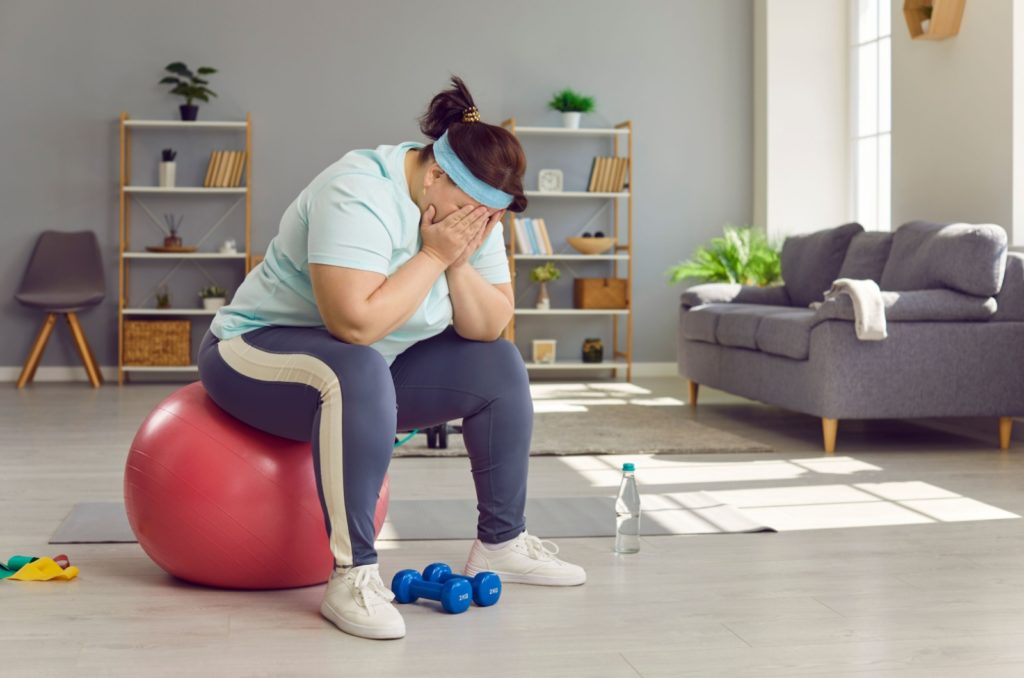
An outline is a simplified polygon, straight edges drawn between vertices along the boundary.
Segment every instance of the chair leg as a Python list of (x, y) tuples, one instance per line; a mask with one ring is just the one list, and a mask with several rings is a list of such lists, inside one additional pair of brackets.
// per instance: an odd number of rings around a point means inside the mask
[(39, 332), (30, 352), (16, 385), (18, 389), (22, 388), (33, 380), (36, 371), (47, 343), (51, 335), (56, 322), (56, 313), (49, 313), (43, 322)]
[(1009, 448), (1013, 424), (1013, 417), (999, 417), (999, 433), (1000, 449), (1005, 450)]
[(830, 418), (822, 418), (822, 425), (824, 441), (824, 448), (826, 453), (830, 455), (834, 453), (836, 444), (838, 425), (838, 420)]
[(85, 367), (90, 382), (93, 387), (97, 388), (101, 385), (103, 380), (90, 348), (80, 325), (78, 321), (77, 316), (74, 312), (68, 312), (66, 316), (74, 341)]
[(692, 380), (688, 380), (689, 398), (689, 403), (691, 408), (696, 409), (698, 399), (699, 385), (700, 384)]

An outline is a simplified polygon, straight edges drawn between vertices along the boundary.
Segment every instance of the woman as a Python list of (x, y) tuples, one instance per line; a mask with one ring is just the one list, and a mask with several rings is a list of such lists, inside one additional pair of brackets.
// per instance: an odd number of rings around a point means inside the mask
[(434, 97), (419, 124), (432, 144), (409, 142), (350, 152), (319, 174), (287, 208), (263, 262), (250, 272), (229, 304), (218, 311), (199, 349), (199, 375), (212, 400), (233, 416), (268, 433), (311, 442), (317, 486), (335, 565), (320, 612), (344, 632), (370, 638), (404, 637), (405, 624), (378, 572), (373, 520), (379, 490), (390, 461), (396, 431), (428, 427), (461, 417), (478, 500), (478, 530), (464, 572), (495, 571), (507, 582), (547, 585), (580, 585), (586, 580), (584, 569), (560, 560), (536, 537), (526, 533), (524, 511), (533, 410), (526, 370), (516, 346), (498, 337), (513, 315), (514, 302), (500, 221), (506, 210), (521, 212), (527, 205), (521, 184), (526, 158), (515, 136), (500, 127), (481, 123), (470, 93), (460, 78), (452, 77), (452, 87)]

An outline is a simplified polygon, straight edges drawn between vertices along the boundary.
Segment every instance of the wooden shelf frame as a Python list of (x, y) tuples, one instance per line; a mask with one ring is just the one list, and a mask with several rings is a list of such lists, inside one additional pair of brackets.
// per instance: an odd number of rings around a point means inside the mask
[[(625, 264), (626, 294), (627, 308), (614, 310), (582, 309), (551, 309), (547, 311), (518, 307), (505, 331), (505, 337), (514, 343), (517, 318), (523, 316), (553, 316), (586, 317), (602, 315), (610, 316), (612, 321), (612, 360), (597, 364), (585, 364), (580, 361), (565, 361), (542, 365), (527, 361), (528, 369), (598, 369), (595, 365), (611, 370), (613, 378), (617, 378), (620, 370), (624, 370), (626, 381), (631, 381), (633, 360), (633, 281), (634, 163), (633, 147), (634, 131), (631, 119), (621, 122), (610, 128), (589, 128), (577, 129), (546, 127), (517, 126), (515, 117), (510, 117), (500, 124), (517, 137), (546, 136), (582, 137), (605, 136), (613, 142), (612, 155), (619, 156), (620, 140), (624, 140), (628, 160), (627, 191), (610, 193), (581, 191), (548, 192), (526, 191), (527, 198), (535, 199), (604, 199), (613, 201), (613, 235), (616, 243), (614, 255), (605, 255), (603, 259), (612, 263), (613, 277), (621, 277), (620, 264)], [(515, 230), (512, 226), (515, 215), (507, 213), (505, 221), (508, 262), (513, 288), (515, 288), (517, 273), (517, 261), (556, 260), (562, 259), (571, 261), (598, 260), (597, 257), (565, 255), (523, 255), (515, 253)], [(627, 200), (625, 229), (620, 227), (619, 200)], [(625, 346), (621, 347), (619, 325), (621, 319), (625, 324)], [(625, 234), (625, 243), (620, 239)]]
[[(121, 112), (119, 118), (119, 213), (118, 330), (118, 385), (125, 384), (125, 372), (193, 372), (198, 368), (194, 365), (175, 367), (124, 365), (124, 322), (126, 316), (172, 316), (177, 315), (194, 319), (212, 318), (215, 313), (201, 309), (145, 309), (126, 306), (130, 281), (130, 261), (177, 260), (176, 267), (187, 260), (197, 266), (196, 260), (240, 260), (243, 264), (243, 277), (251, 268), (252, 162), (252, 115), (248, 112), (244, 121), (192, 121), (131, 119), (126, 112)], [(226, 194), (239, 195), (245, 206), (244, 223), (244, 250), (234, 254), (224, 254), (213, 252), (181, 253), (152, 253), (131, 250), (131, 217), (132, 197), (140, 195), (211, 195)], [(166, 187), (131, 185), (132, 139), (133, 130), (141, 132), (148, 129), (157, 129), (177, 131), (196, 130), (233, 130), (245, 133), (245, 185), (241, 187), (213, 188), (198, 186)], [(207, 232), (208, 236), (221, 222)]]

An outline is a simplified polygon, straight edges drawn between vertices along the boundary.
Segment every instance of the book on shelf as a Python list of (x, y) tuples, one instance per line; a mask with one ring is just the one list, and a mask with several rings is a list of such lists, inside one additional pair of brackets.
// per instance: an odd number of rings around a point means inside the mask
[(240, 186), (245, 167), (246, 151), (234, 151), (218, 150), (212, 151), (203, 185), (207, 187), (236, 187)]
[(628, 157), (607, 157), (599, 156), (594, 158), (587, 190), (591, 192), (622, 192), (625, 186), (625, 182), (628, 171)]
[(212, 151), (206, 174), (204, 181), (204, 187), (211, 187), (213, 179), (215, 175), (220, 162), (221, 151)]
[(523, 217), (524, 218), (514, 218), (513, 225), (515, 232), (515, 252), (519, 254), (538, 255), (553, 254), (553, 248), (543, 219)]
[(546, 254), (550, 255), (554, 253), (551, 241), (548, 232), (546, 228), (546, 224), (542, 218), (539, 218), (534, 220), (538, 227), (543, 243), (543, 250), (542, 254)]

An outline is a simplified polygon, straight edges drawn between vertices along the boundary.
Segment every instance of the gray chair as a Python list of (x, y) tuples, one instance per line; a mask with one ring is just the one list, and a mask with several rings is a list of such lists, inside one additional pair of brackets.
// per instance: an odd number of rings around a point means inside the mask
[(43, 231), (37, 241), (15, 299), (24, 305), (48, 313), (17, 381), (17, 388), (22, 388), (32, 380), (59, 314), (64, 315), (92, 386), (99, 387), (103, 381), (98, 366), (79, 323), (76, 312), (98, 305), (104, 299), (106, 290), (100, 248), (95, 234), (90, 231), (67, 232)]

